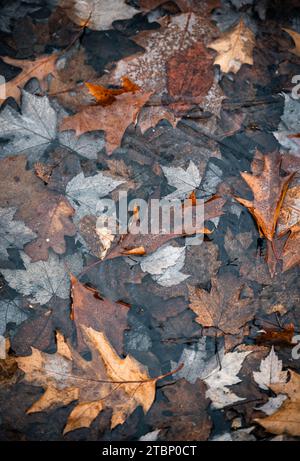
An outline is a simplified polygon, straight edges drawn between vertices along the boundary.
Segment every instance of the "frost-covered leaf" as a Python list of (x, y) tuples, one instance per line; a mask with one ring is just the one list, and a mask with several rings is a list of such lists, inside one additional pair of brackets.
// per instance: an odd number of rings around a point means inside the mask
[(177, 189), (175, 191), (169, 194), (164, 198), (169, 200), (176, 199), (184, 199), (193, 191), (198, 187), (201, 181), (200, 173), (198, 167), (191, 160), (188, 167), (186, 170), (181, 167), (168, 167), (162, 166), (162, 169), (167, 180), (169, 185)]
[(50, 253), (48, 261), (39, 261), (32, 263), (30, 259), (25, 253), (21, 252), (21, 256), (25, 269), (2, 269), (1, 272), (7, 281), (9, 286), (25, 296), (28, 296), (31, 301), (36, 303), (45, 304), (55, 295), (63, 299), (68, 299), (70, 294), (70, 288), (69, 271), (75, 274), (79, 274), (82, 269), (82, 260), (79, 254), (70, 255), (60, 259), (55, 253)]
[(203, 378), (208, 387), (206, 396), (211, 399), (214, 408), (219, 409), (236, 402), (244, 400), (231, 391), (228, 387), (241, 382), (241, 379), (237, 376), (245, 359), (250, 352), (242, 352), (236, 351), (222, 355), (220, 352), (220, 363), (219, 367), (215, 369), (215, 371)]
[(260, 372), (253, 372), (254, 379), (261, 389), (268, 390), (270, 385), (280, 383), (285, 383), (287, 378), (287, 372), (282, 370), (282, 361), (278, 359), (278, 357), (275, 352), (273, 346), (270, 353), (266, 358), (261, 361), (260, 368)]
[(162, 286), (168, 287), (176, 285), (186, 280), (189, 276), (180, 272), (184, 265), (186, 248), (184, 247), (175, 247), (168, 245), (147, 256), (141, 260), (141, 267), (144, 272), (148, 272), (157, 283)]
[(76, 176), (67, 184), (66, 191), (68, 197), (72, 205), (76, 210), (76, 218), (78, 219), (88, 215), (96, 215), (98, 202), (102, 198), (106, 196), (120, 185), (126, 181), (122, 180), (118, 180), (99, 171), (95, 176), (85, 178), (84, 173), (80, 173)]
[(285, 101), (284, 112), (281, 117), (281, 121), (278, 128), (278, 131), (274, 133), (274, 135), (278, 141), (283, 147), (287, 149), (292, 153), (299, 156), (300, 146), (300, 138), (291, 138), (288, 136), (298, 134), (300, 131), (300, 101), (292, 98), (289, 94), (284, 94)]
[(41, 97), (33, 95), (25, 91), (22, 91), (22, 103), (21, 107), (22, 113), (20, 113), (8, 105), (0, 113), (0, 137), (5, 142), (1, 150), (0, 158), (10, 155), (18, 155), (26, 153), (29, 160), (36, 161), (52, 143), (54, 143), (71, 150), (86, 158), (93, 159), (97, 159), (97, 153), (103, 148), (104, 142), (103, 137), (90, 134), (86, 134), (78, 139), (75, 137), (75, 133), (69, 131), (65, 133), (57, 133), (57, 113), (51, 105), (47, 96)]
[(21, 324), (28, 317), (25, 312), (20, 309), (20, 304), (19, 300), (4, 299), (0, 301), (0, 335), (4, 335), (8, 323), (14, 323), (17, 325)]
[(24, 245), (32, 240), (36, 238), (36, 234), (29, 229), (22, 221), (14, 220), (14, 216), (16, 212), (16, 208), (12, 207), (8, 208), (0, 208), (0, 260), (7, 260), (9, 256), (7, 250), (12, 248), (23, 249)]
[(160, 429), (158, 429), (150, 432), (144, 435), (139, 438), (139, 441), (147, 442), (152, 441), (150, 442), (156, 441), (159, 435), (160, 431)]

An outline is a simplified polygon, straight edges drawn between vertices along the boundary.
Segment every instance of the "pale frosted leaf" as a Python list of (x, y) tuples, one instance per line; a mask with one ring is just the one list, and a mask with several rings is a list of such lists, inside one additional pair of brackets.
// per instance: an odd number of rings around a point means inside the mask
[(10, 207), (12, 208), (0, 208), (0, 259), (7, 260), (9, 256), (7, 250), (11, 248), (23, 249), (24, 245), (37, 237), (35, 233), (30, 230), (22, 221), (14, 220), (14, 216), (16, 212), (16, 208)]
[(278, 359), (278, 357), (275, 352), (273, 346), (271, 350), (267, 357), (261, 361), (260, 368), (260, 372), (253, 372), (254, 379), (261, 389), (268, 390), (271, 384), (283, 383), (286, 382), (287, 376), (287, 372), (282, 371), (282, 361)]

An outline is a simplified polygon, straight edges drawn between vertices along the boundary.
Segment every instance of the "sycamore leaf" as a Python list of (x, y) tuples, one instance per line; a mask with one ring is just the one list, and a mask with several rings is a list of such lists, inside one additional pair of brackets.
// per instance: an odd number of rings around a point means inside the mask
[[(229, 274), (225, 274), (216, 278), (212, 278), (212, 286), (210, 292), (193, 286), (189, 286), (189, 298), (190, 302), (189, 307), (197, 314), (196, 321), (204, 327), (215, 327), (225, 334), (238, 334), (243, 326), (254, 317), (256, 311), (253, 301), (253, 293), (251, 289), (243, 286), (239, 279)], [(241, 295), (244, 291), (244, 296)]]
[(300, 56), (300, 34), (294, 30), (287, 28), (282, 29), (287, 32), (292, 38), (295, 44), (295, 48), (288, 50), (290, 51), (298, 56)]
[(60, 7), (65, 9), (66, 13), (72, 21), (81, 26), (85, 24), (89, 29), (96, 30), (106, 30), (111, 28), (113, 22), (117, 20), (129, 19), (140, 11), (125, 3), (124, 0), (98, 0), (60, 0)]
[(264, 156), (263, 159), (264, 164), (263, 169), (259, 174), (241, 173), (243, 178), (251, 189), (254, 197), (253, 201), (237, 198), (238, 202), (247, 207), (250, 212), (253, 216), (257, 223), (260, 233), (265, 236), (271, 242), (274, 236), (283, 201), (287, 192), (289, 183), (294, 175), (290, 174), (284, 177), (280, 176), (281, 156), (275, 152)]
[(0, 96), (0, 102), (9, 97), (13, 97), (18, 103), (21, 95), (21, 90), (30, 79), (34, 78), (38, 79), (43, 88), (44, 79), (50, 74), (56, 77), (56, 62), (58, 58), (58, 54), (55, 54), (47, 56), (41, 56), (34, 61), (13, 59), (8, 57), (0, 57), (5, 63), (22, 69), (22, 72), (16, 77), (8, 82), (4, 83), (0, 86), (0, 95), (6, 95), (2, 100)]
[(138, 114), (141, 108), (147, 101), (152, 93), (145, 93), (138, 92), (134, 93), (129, 93), (121, 94), (118, 99), (108, 106), (90, 106), (86, 107), (76, 114), (64, 118), (60, 126), (60, 131), (75, 130), (77, 137), (87, 132), (102, 130), (106, 132), (106, 149), (109, 154), (120, 145), (122, 138), (127, 128), (131, 123), (135, 123)]
[(196, 189), (200, 185), (201, 179), (199, 168), (195, 165), (193, 161), (190, 161), (189, 165), (186, 170), (181, 167), (170, 167), (162, 166), (162, 169), (167, 180), (169, 185), (177, 189), (173, 192), (164, 197), (164, 199), (179, 199), (181, 200), (187, 198), (190, 193)]
[[(85, 351), (86, 348), (80, 325), (96, 328), (99, 331), (103, 331), (114, 348), (121, 354), (123, 351), (123, 338), (124, 332), (128, 327), (127, 319), (129, 308), (124, 303), (111, 301), (107, 299), (103, 299), (96, 289), (85, 285), (81, 284), (76, 277), (71, 275), (71, 287), (72, 307), (71, 318), (75, 322), (77, 333), (77, 348), (80, 352)], [(114, 328), (117, 324), (118, 328)]]
[(243, 64), (253, 65), (253, 49), (255, 45), (255, 35), (245, 24), (242, 19), (237, 25), (230, 30), (224, 33), (220, 38), (215, 41), (210, 43), (208, 47), (213, 49), (219, 53), (213, 64), (220, 65), (221, 70), (225, 73), (231, 72), (236, 73), (238, 72)]
[(106, 196), (124, 182), (124, 180), (117, 180), (110, 176), (100, 172), (93, 176), (89, 177), (85, 177), (83, 171), (73, 178), (68, 183), (66, 189), (67, 196), (76, 211), (76, 220), (86, 215), (96, 215), (98, 202), (102, 198)]
[(90, 159), (97, 159), (97, 153), (103, 148), (103, 139), (99, 136), (96, 138), (90, 135), (85, 135), (77, 140), (73, 133), (57, 133), (57, 114), (49, 102), (47, 96), (39, 97), (22, 90), (22, 112), (21, 114), (8, 105), (4, 109), (0, 114), (0, 138), (4, 138), (6, 142), (1, 149), (0, 158), (10, 155), (19, 155), (26, 153), (29, 160), (37, 160), (53, 142), (58, 142), (58, 144), (83, 156)]
[(21, 323), (27, 319), (27, 315), (21, 308), (20, 303), (18, 299), (10, 300), (12, 299), (4, 299), (0, 301), (0, 335), (4, 335), (8, 323), (13, 323), (17, 325), (21, 324)]
[(11, 288), (12, 288), (24, 295), (29, 297), (31, 301), (36, 303), (45, 304), (50, 301), (53, 296), (57, 296), (63, 299), (69, 299), (70, 290), (70, 285), (68, 271), (71, 271), (76, 274), (80, 273), (82, 269), (82, 260), (79, 254), (70, 255), (61, 260), (55, 253), (50, 253), (47, 261), (31, 262), (30, 258), (25, 253), (21, 252), (21, 257), (24, 265), (24, 269), (1, 269), (1, 272)]
[(11, 207), (9, 208), (0, 208), (0, 259), (7, 260), (9, 256), (7, 250), (12, 248), (23, 249), (24, 245), (36, 238), (36, 234), (30, 229), (22, 222), (14, 219), (14, 216), (16, 212), (16, 207)]
[(288, 397), (277, 411), (271, 415), (265, 418), (259, 418), (255, 420), (269, 432), (276, 434), (287, 434), (293, 436), (300, 436), (300, 375), (290, 369), (290, 380), (286, 383), (281, 383), (271, 384), (270, 387), (275, 394), (283, 394), (288, 396)]
[(260, 368), (260, 372), (253, 372), (254, 379), (261, 389), (267, 390), (272, 384), (277, 383), (281, 383), (286, 382), (287, 376), (287, 372), (282, 371), (282, 361), (279, 360), (274, 350), (273, 346), (270, 353), (266, 358), (261, 361)]
[(82, 325), (83, 335), (92, 355), (92, 361), (86, 361), (70, 346), (66, 343), (61, 335), (57, 333), (57, 352), (53, 354), (46, 354), (32, 347), (32, 356), (17, 358), (19, 368), (25, 372), (25, 381), (44, 388), (45, 392), (39, 400), (26, 412), (31, 413), (65, 405), (77, 399), (77, 404), (70, 414), (63, 433), (82, 427), (89, 427), (98, 414), (106, 408), (112, 409), (111, 428), (123, 423), (130, 414), (140, 405), (147, 414), (155, 398), (155, 383), (162, 377), (150, 379), (146, 368), (129, 355), (124, 359), (120, 358), (104, 334)]

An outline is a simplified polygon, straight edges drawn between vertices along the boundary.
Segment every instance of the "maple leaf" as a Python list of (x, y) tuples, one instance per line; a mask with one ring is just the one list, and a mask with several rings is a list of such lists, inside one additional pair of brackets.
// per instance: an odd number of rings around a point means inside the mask
[[(247, 351), (243, 352), (236, 351), (225, 354), (221, 351), (219, 361), (218, 359), (219, 365), (211, 373), (211, 367), (209, 363), (207, 364), (209, 370), (208, 374), (203, 373), (203, 381), (207, 384), (208, 388), (206, 395), (212, 402), (213, 408), (220, 409), (236, 402), (244, 400), (244, 398), (239, 397), (227, 387), (240, 383), (241, 379), (237, 376), (245, 359), (251, 352)], [(213, 361), (215, 362), (215, 358), (213, 357)]]
[(81, 255), (77, 254), (67, 256), (61, 260), (55, 253), (50, 253), (47, 261), (43, 261), (31, 262), (30, 258), (24, 253), (20, 251), (20, 255), (25, 269), (1, 269), (1, 272), (8, 283), (10, 287), (21, 293), (25, 296), (28, 296), (31, 301), (36, 303), (45, 304), (55, 296), (65, 299), (69, 299), (70, 287), (68, 271), (69, 270), (76, 274), (80, 273), (82, 269), (82, 260)]
[(243, 64), (253, 65), (253, 49), (255, 45), (255, 35), (245, 24), (242, 19), (238, 24), (230, 30), (226, 32), (217, 40), (208, 44), (208, 47), (213, 49), (219, 53), (214, 62), (215, 65), (220, 65), (221, 70), (225, 73), (231, 72), (236, 73), (238, 72)]
[(17, 299), (12, 300), (10, 299), (4, 299), (0, 301), (0, 335), (3, 336), (6, 330), (7, 324), (12, 323), (16, 323), (14, 324), (19, 325), (28, 318), (27, 314), (21, 308), (21, 302)]
[(149, 99), (151, 93), (145, 93), (137, 92), (132, 94), (130, 93), (121, 94), (115, 102), (108, 106), (103, 107), (99, 106), (90, 106), (85, 108), (77, 114), (70, 116), (64, 118), (60, 126), (60, 131), (74, 130), (77, 136), (90, 131), (95, 131), (102, 130), (106, 132), (106, 145), (107, 153), (111, 154), (120, 144), (125, 131), (131, 123), (135, 123), (138, 113), (141, 108)]
[(279, 360), (274, 350), (273, 346), (271, 350), (267, 357), (261, 361), (260, 368), (260, 372), (253, 372), (253, 376), (255, 381), (261, 389), (267, 390), (272, 384), (277, 383), (281, 383), (286, 382), (287, 376), (287, 372), (282, 371), (282, 361)]
[(283, 30), (289, 34), (292, 38), (295, 44), (295, 48), (288, 50), (290, 51), (298, 56), (300, 56), (300, 34), (293, 30), (288, 28), (284, 28)]
[(14, 216), (16, 212), (16, 207), (11, 207), (9, 208), (0, 208), (0, 259), (6, 260), (9, 258), (8, 249), (14, 248), (23, 249), (24, 245), (32, 240), (36, 238), (36, 234), (32, 230), (25, 226), (25, 224), (20, 221), (14, 220)]
[(284, 177), (280, 176), (281, 156), (277, 153), (271, 153), (263, 157), (264, 164), (263, 169), (259, 174), (241, 173), (241, 175), (253, 192), (254, 197), (253, 201), (247, 200), (240, 198), (235, 199), (247, 208), (253, 216), (258, 226), (261, 235), (265, 236), (268, 240), (272, 241), (274, 236), (283, 201), (287, 192), (289, 183), (293, 177), (292, 173)]
[(201, 179), (199, 168), (195, 165), (193, 161), (190, 161), (189, 165), (186, 170), (181, 167), (169, 167), (163, 166), (161, 167), (169, 185), (177, 189), (173, 192), (164, 197), (164, 199), (172, 200), (173, 199), (184, 199), (193, 191), (200, 185)]
[(127, 4), (122, 0), (114, 0), (113, 6), (111, 0), (60, 0), (60, 7), (64, 9), (66, 13), (72, 21), (81, 26), (85, 24), (89, 29), (96, 30), (103, 30), (110, 29), (113, 21), (127, 19), (140, 12), (135, 8)]
[(276, 434), (287, 434), (293, 436), (300, 436), (300, 375), (289, 369), (290, 379), (287, 383), (278, 383), (270, 385), (271, 390), (277, 394), (283, 394), (288, 396), (288, 397), (277, 411), (271, 415), (265, 418), (258, 418), (254, 420), (265, 428), (269, 432)]
[[(71, 318), (75, 322), (77, 333), (77, 347), (80, 352), (85, 351), (86, 347), (80, 325), (84, 325), (88, 327), (92, 327), (99, 331), (103, 331), (114, 348), (121, 354), (123, 351), (123, 338), (124, 332), (128, 327), (127, 319), (128, 313), (128, 306), (120, 302), (114, 302), (107, 299), (103, 299), (96, 289), (85, 285), (81, 284), (76, 277), (71, 275), (71, 289), (72, 305)], [(114, 328), (117, 323), (118, 328)]]
[(102, 148), (104, 144), (103, 140), (99, 135), (97, 138), (90, 134), (87, 134), (77, 139), (72, 132), (61, 133), (57, 133), (57, 114), (49, 102), (47, 96), (39, 97), (22, 90), (22, 113), (20, 113), (8, 105), (4, 109), (0, 115), (0, 138), (5, 139), (6, 143), (2, 146), (0, 158), (10, 155), (21, 155), (26, 153), (29, 160), (37, 160), (53, 142), (58, 142), (59, 145), (77, 153), (82, 156), (91, 159), (97, 159), (97, 154)]
[(129, 355), (124, 359), (120, 358), (103, 333), (87, 327), (82, 326), (83, 335), (92, 355), (92, 361), (86, 361), (70, 346), (64, 340), (61, 334), (57, 333), (57, 352), (53, 354), (44, 353), (32, 347), (32, 355), (28, 357), (17, 357), (18, 367), (25, 372), (25, 381), (34, 385), (43, 387), (45, 391), (41, 398), (28, 409), (27, 413), (41, 412), (54, 407), (66, 405), (77, 399), (77, 404), (70, 414), (63, 434), (81, 427), (89, 427), (98, 414), (106, 408), (112, 408), (111, 429), (123, 423), (130, 414), (140, 405), (147, 414), (155, 398), (155, 386), (158, 379), (163, 377), (150, 378), (146, 368)]
[(39, 80), (42, 89), (46, 89), (45, 81), (44, 79), (50, 74), (56, 77), (56, 62), (58, 58), (58, 54), (54, 54), (49, 56), (42, 56), (33, 61), (13, 59), (8, 57), (0, 57), (5, 63), (22, 69), (22, 72), (18, 76), (11, 80), (0, 85), (0, 95), (4, 94), (6, 98), (0, 99), (0, 103), (9, 97), (13, 97), (18, 103), (21, 96), (21, 90), (31, 78), (35, 78)]
[(241, 295), (245, 288), (239, 279), (229, 274), (225, 275), (212, 278), (211, 282), (212, 286), (210, 292), (189, 285), (189, 298), (190, 302), (189, 307), (197, 314), (196, 321), (204, 327), (215, 327), (225, 334), (238, 334), (242, 326), (253, 318), (255, 313), (255, 308), (253, 305), (253, 292), (248, 287), (247, 297), (242, 297)]

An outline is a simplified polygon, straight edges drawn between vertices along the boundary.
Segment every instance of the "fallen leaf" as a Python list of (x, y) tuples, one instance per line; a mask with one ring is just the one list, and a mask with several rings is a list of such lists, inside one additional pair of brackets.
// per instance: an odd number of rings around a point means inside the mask
[(140, 11), (121, 0), (114, 0), (113, 6), (111, 0), (60, 0), (59, 6), (64, 9), (66, 13), (72, 21), (81, 26), (85, 24), (89, 29), (96, 30), (106, 30), (111, 28), (113, 22), (117, 20), (129, 19)]
[(253, 201), (237, 198), (235, 199), (247, 208), (253, 216), (257, 223), (260, 234), (264, 236), (272, 242), (274, 236), (281, 209), (285, 196), (287, 192), (289, 183), (293, 177), (292, 173), (284, 177), (280, 176), (281, 156), (277, 153), (271, 153), (263, 157), (264, 161), (263, 171), (258, 174), (241, 173), (242, 177), (247, 183), (253, 193), (254, 197)]
[(211, 281), (212, 286), (210, 292), (196, 287), (189, 286), (189, 307), (194, 311), (197, 316), (195, 320), (204, 327), (214, 327), (218, 329), (224, 334), (238, 334), (241, 328), (249, 321), (253, 319), (256, 310), (253, 304), (253, 293), (251, 289), (244, 286), (242, 282), (237, 278), (229, 274), (224, 276), (213, 277)]
[(290, 51), (298, 56), (300, 56), (300, 34), (293, 30), (288, 28), (284, 28), (283, 30), (289, 34), (292, 38), (295, 44), (295, 48), (288, 50)]
[(26, 245), (26, 249), (25, 250), (33, 262), (39, 260), (47, 261), (49, 249), (52, 248), (55, 253), (60, 254), (64, 254), (66, 250), (65, 236), (74, 236), (76, 233), (76, 229), (71, 219), (75, 212), (66, 199), (63, 197), (57, 200), (57, 196), (52, 202), (49, 195), (49, 198), (46, 202), (42, 203), (35, 209), (36, 219), (33, 227), (39, 237), (34, 241)]
[(32, 347), (32, 355), (27, 357), (17, 357), (18, 367), (25, 372), (25, 381), (34, 385), (44, 388), (45, 392), (40, 399), (33, 404), (26, 413), (33, 413), (46, 410), (60, 406), (64, 406), (77, 399), (77, 404), (70, 414), (64, 430), (64, 434), (81, 427), (89, 427), (96, 417), (106, 408), (112, 408), (111, 429), (123, 423), (130, 414), (140, 405), (147, 414), (155, 398), (155, 382), (163, 377), (150, 378), (145, 368), (132, 357), (128, 355), (124, 360), (120, 358), (103, 333), (82, 326), (85, 340), (92, 354), (92, 361), (86, 361), (72, 348), (64, 340), (61, 334), (57, 333), (57, 352), (53, 354), (44, 353)]
[[(300, 105), (299, 101), (288, 94), (283, 93), (284, 99), (285, 100), (284, 107), (284, 111), (281, 117), (281, 121), (278, 127), (278, 131), (273, 133), (278, 141), (284, 148), (289, 150), (290, 154), (295, 155), (298, 159), (300, 148), (300, 142), (299, 138), (292, 136), (296, 133), (300, 132), (300, 125), (299, 121), (300, 113)], [(295, 160), (289, 163), (295, 164)]]
[(190, 161), (188, 166), (186, 170), (181, 167), (169, 167), (163, 166), (161, 167), (169, 185), (177, 189), (163, 198), (167, 200), (178, 199), (182, 200), (188, 198), (188, 195), (200, 186), (201, 178), (200, 173), (198, 168), (193, 161)]
[(287, 232), (294, 229), (297, 231), (300, 223), (300, 185), (298, 185), (289, 188), (287, 192), (284, 200), (282, 206), (278, 222), (277, 234), (282, 235)]
[(261, 389), (266, 390), (270, 388), (272, 384), (277, 383), (285, 383), (287, 378), (287, 372), (282, 371), (282, 361), (278, 359), (273, 346), (270, 353), (266, 358), (261, 361), (260, 368), (260, 372), (253, 372), (253, 376), (255, 381)]
[(47, 96), (39, 97), (22, 90), (22, 113), (20, 113), (8, 105), (4, 109), (0, 115), (0, 138), (5, 139), (7, 142), (2, 146), (0, 158), (10, 155), (23, 155), (25, 152), (30, 160), (36, 161), (52, 143), (57, 142), (60, 146), (75, 152), (84, 157), (91, 159), (97, 158), (97, 154), (102, 148), (104, 144), (103, 140), (100, 136), (96, 139), (90, 135), (85, 135), (77, 139), (72, 132), (62, 133), (57, 134), (57, 114), (49, 102)]
[(0, 95), (5, 95), (5, 99), (0, 97), (0, 103), (9, 97), (13, 97), (18, 103), (21, 96), (21, 90), (31, 78), (35, 78), (39, 80), (42, 89), (46, 89), (46, 84), (45, 79), (49, 74), (56, 75), (56, 62), (58, 58), (58, 54), (57, 53), (47, 56), (42, 56), (33, 61), (13, 59), (9, 57), (0, 57), (5, 63), (15, 67), (21, 68), (22, 72), (15, 78), (7, 82), (0, 85)]
[[(209, 374), (201, 379), (207, 384), (208, 388), (206, 395), (212, 402), (213, 408), (220, 409), (237, 402), (244, 400), (244, 398), (239, 397), (228, 388), (231, 386), (239, 383), (243, 381), (237, 376), (245, 359), (251, 352), (247, 351), (243, 352), (236, 351), (225, 354), (219, 353), (220, 356), (218, 362), (219, 364), (212, 373), (208, 362)], [(215, 358), (213, 358), (214, 362)]]
[(14, 207), (7, 208), (0, 208), (0, 260), (8, 260), (9, 256), (8, 250), (15, 248), (19, 249), (23, 249), (24, 245), (36, 238), (36, 234), (30, 229), (22, 222), (14, 219), (15, 214), (17, 209)]
[(60, 126), (60, 131), (74, 130), (77, 136), (90, 131), (95, 131), (102, 130), (106, 132), (106, 145), (107, 153), (111, 154), (120, 144), (125, 131), (131, 123), (136, 123), (137, 115), (141, 108), (149, 99), (151, 93), (144, 93), (138, 92), (133, 94), (129, 93), (121, 94), (115, 102), (108, 106), (103, 107), (99, 106), (90, 106), (85, 108), (75, 115), (69, 116), (64, 118)]
[(261, 344), (287, 345), (292, 345), (293, 343), (292, 339), (293, 339), (295, 332), (295, 328), (293, 323), (284, 326), (282, 330), (269, 329), (265, 329), (262, 333), (260, 333), (256, 339), (256, 343)]
[(171, 107), (175, 113), (182, 113), (186, 112), (194, 106), (201, 103), (214, 83), (213, 57), (208, 52), (202, 42), (197, 42), (185, 51), (180, 51), (171, 57), (167, 63), (167, 88), (170, 99)]
[(71, 255), (61, 259), (54, 253), (50, 253), (47, 261), (43, 261), (31, 262), (30, 258), (24, 253), (20, 251), (20, 255), (25, 269), (1, 269), (1, 272), (7, 281), (10, 287), (21, 293), (25, 296), (28, 296), (30, 301), (42, 304), (46, 304), (53, 296), (57, 296), (63, 299), (69, 299), (70, 287), (68, 271), (71, 271), (76, 274), (80, 273), (82, 269), (82, 260), (81, 255), (77, 254)]
[(110, 89), (105, 87), (101, 85), (94, 84), (87, 82), (85, 84), (88, 89), (90, 93), (95, 99), (97, 103), (103, 106), (107, 105), (111, 105), (116, 100), (116, 96), (126, 93), (134, 93), (141, 90), (139, 87), (132, 82), (126, 77), (122, 77), (122, 85), (120, 89)]
[(283, 271), (286, 271), (291, 269), (295, 267), (300, 264), (300, 250), (299, 252), (300, 245), (299, 247), (300, 241), (300, 231), (298, 232), (292, 232), (287, 241), (284, 247), (283, 252), (281, 256), (283, 263)]
[(71, 275), (71, 296), (72, 300), (71, 315), (72, 320), (75, 322), (77, 334), (77, 348), (80, 352), (85, 352), (87, 348), (84, 339), (80, 325), (94, 328), (105, 333), (106, 337), (120, 355), (123, 351), (123, 339), (124, 331), (129, 328), (127, 323), (128, 307), (124, 303), (113, 302), (107, 299), (103, 299), (96, 289), (85, 285), (81, 284), (76, 277)]
[(0, 301), (0, 336), (4, 336), (8, 324), (13, 323), (19, 325), (26, 320), (28, 316), (26, 312), (22, 310), (20, 301), (17, 299), (4, 299)]
[(276, 434), (287, 434), (293, 436), (300, 436), (300, 375), (290, 369), (290, 380), (286, 383), (279, 383), (273, 384), (269, 387), (277, 394), (286, 394), (288, 397), (283, 403), (279, 410), (270, 416), (263, 418), (258, 418), (254, 420), (265, 428), (269, 432)]
[(232, 72), (237, 73), (243, 64), (253, 65), (253, 49), (255, 45), (255, 35), (245, 24), (242, 19), (238, 24), (230, 30), (226, 32), (217, 40), (208, 44), (208, 47), (213, 49), (219, 53), (214, 62), (215, 65), (219, 65), (221, 69), (224, 73)]

